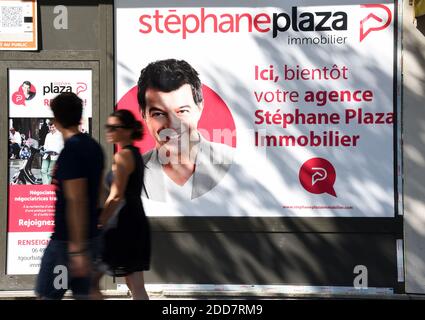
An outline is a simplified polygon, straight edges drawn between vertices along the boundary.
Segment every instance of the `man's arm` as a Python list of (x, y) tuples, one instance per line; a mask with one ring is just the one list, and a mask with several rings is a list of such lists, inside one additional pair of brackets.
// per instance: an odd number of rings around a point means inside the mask
[(22, 138), (20, 134), (21, 133), (15, 133), (15, 142), (20, 145), (22, 144)]
[(50, 137), (49, 133), (48, 133), (45, 138), (44, 147), (44, 151), (46, 151), (46, 152), (50, 150)]
[(69, 239), (68, 246), (68, 250), (70, 254), (70, 263), (71, 271), (74, 276), (86, 276), (89, 271), (88, 267), (87, 252), (88, 231), (89, 209), (89, 201), (87, 195), (88, 187), (86, 178), (80, 178), (76, 179), (63, 180), (64, 195), (66, 199), (66, 216), (68, 228), (68, 235)]

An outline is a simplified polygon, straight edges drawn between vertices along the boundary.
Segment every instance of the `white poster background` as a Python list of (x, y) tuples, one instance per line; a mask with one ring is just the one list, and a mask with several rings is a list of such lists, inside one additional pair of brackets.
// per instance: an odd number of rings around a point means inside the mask
[(7, 270), (7, 274), (19, 275), (28, 274), (38, 274), (42, 257), (45, 249), (50, 239), (51, 233), (47, 232), (8, 232), (8, 243)]
[[(50, 100), (62, 92), (71, 91), (77, 94), (84, 102), (83, 118), (92, 117), (92, 70), (76, 69), (9, 69), (9, 118), (33, 118), (54, 117), (50, 108)], [(14, 98), (14, 94), (18, 92), (20, 88), (25, 81), (29, 81), (35, 89), (35, 95), (32, 99), (24, 101), (20, 96)]]
[[(300, 103), (259, 103), (255, 100), (254, 91), (269, 90), (297, 90), (301, 95), (307, 90), (372, 90), (374, 101), (363, 104), (364, 109), (370, 112), (388, 113), (393, 111), (394, 49), (394, 5), (391, 1), (384, 4), (392, 13), (392, 23), (384, 30), (369, 33), (360, 43), (360, 21), (373, 11), (380, 18), (384, 10), (362, 8), (360, 2), (349, 5), (341, 1), (296, 1), (288, 3), (272, 1), (261, 2), (261, 7), (255, 2), (232, 2), (209, 2), (202, 5), (211, 14), (264, 13), (286, 12), (291, 16), (291, 7), (298, 6), (298, 12), (343, 11), (348, 14), (348, 26), (347, 31), (294, 32), (291, 28), (272, 39), (271, 33), (246, 32), (232, 33), (212, 33), (207, 27), (206, 32), (189, 33), (185, 40), (180, 33), (157, 33), (153, 23), (153, 31), (147, 35), (138, 31), (143, 27), (138, 20), (142, 14), (154, 15), (157, 9), (163, 14), (171, 13), (170, 9), (179, 16), (191, 14), (199, 15), (201, 6), (190, 1), (180, 2), (178, 8), (173, 1), (161, 1), (161, 6), (155, 1), (129, 1), (119, 0), (115, 2), (116, 28), (115, 32), (116, 50), (116, 78), (117, 102), (137, 83), (140, 70), (152, 61), (170, 58), (183, 59), (189, 62), (199, 73), (202, 82), (217, 92), (229, 107), (235, 121), (237, 133), (237, 144), (234, 162), (226, 176), (214, 189), (197, 199), (175, 203), (164, 203), (143, 199), (147, 214), (151, 216), (299, 216), (394, 217), (394, 145), (392, 124), (360, 124), (353, 122), (346, 125), (343, 120), (337, 125), (291, 125), (283, 131), (281, 127), (272, 125), (256, 125), (254, 113), (257, 109), (293, 111), (296, 106), (304, 112), (337, 112), (343, 115), (346, 108), (360, 108), (362, 103), (333, 102), (321, 107), (305, 103), (300, 99)], [(357, 147), (276, 147), (261, 148), (254, 146), (253, 130), (267, 130), (267, 134), (306, 134), (310, 131), (338, 130), (341, 134), (361, 136)], [(282, 66), (309, 68), (344, 66), (348, 68), (348, 79), (333, 81), (258, 81), (254, 79), (254, 65), (266, 67), (272, 65), (277, 69)], [(301, 186), (298, 175), (303, 163), (313, 157), (321, 157), (331, 161), (336, 171), (336, 181), (334, 187), (337, 198), (326, 193), (318, 194), (310, 193)], [(288, 45), (288, 37), (319, 37), (333, 35), (345, 38), (345, 44)], [(376, 21), (368, 21), (370, 27), (380, 27)], [(379, 4), (383, 1), (368, 1), (364, 3)]]

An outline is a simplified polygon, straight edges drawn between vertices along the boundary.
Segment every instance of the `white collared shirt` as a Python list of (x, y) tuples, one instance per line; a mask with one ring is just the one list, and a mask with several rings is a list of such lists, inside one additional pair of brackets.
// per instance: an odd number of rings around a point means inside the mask
[(50, 132), (46, 135), (44, 146), (45, 151), (51, 151), (55, 152), (59, 154), (63, 148), (64, 147), (64, 143), (62, 133), (61, 135), (60, 131), (56, 130), (54, 134)]

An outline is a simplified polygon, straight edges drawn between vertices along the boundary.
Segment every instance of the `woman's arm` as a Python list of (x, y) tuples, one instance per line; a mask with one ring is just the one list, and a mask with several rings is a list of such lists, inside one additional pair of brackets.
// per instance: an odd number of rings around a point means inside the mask
[(99, 221), (101, 225), (106, 224), (116, 210), (121, 201), (125, 199), (125, 190), (128, 182), (128, 178), (130, 174), (134, 171), (135, 166), (133, 156), (130, 150), (124, 149), (114, 155), (114, 162), (112, 168), (113, 177), (109, 195), (105, 202), (104, 208), (100, 216)]

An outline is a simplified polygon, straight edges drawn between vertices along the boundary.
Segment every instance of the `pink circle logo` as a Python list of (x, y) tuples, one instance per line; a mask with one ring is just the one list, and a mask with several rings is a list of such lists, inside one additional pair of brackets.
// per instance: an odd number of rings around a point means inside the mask
[(334, 166), (327, 160), (323, 158), (312, 158), (304, 163), (301, 167), (299, 173), (299, 179), (302, 186), (309, 192), (314, 194), (318, 194), (327, 193), (335, 197), (337, 197), (336, 193), (334, 189), (334, 184), (336, 180), (336, 172)]
[(23, 94), (19, 92), (14, 92), (12, 95), (12, 102), (16, 105), (24, 105), (25, 107), (25, 98)]

